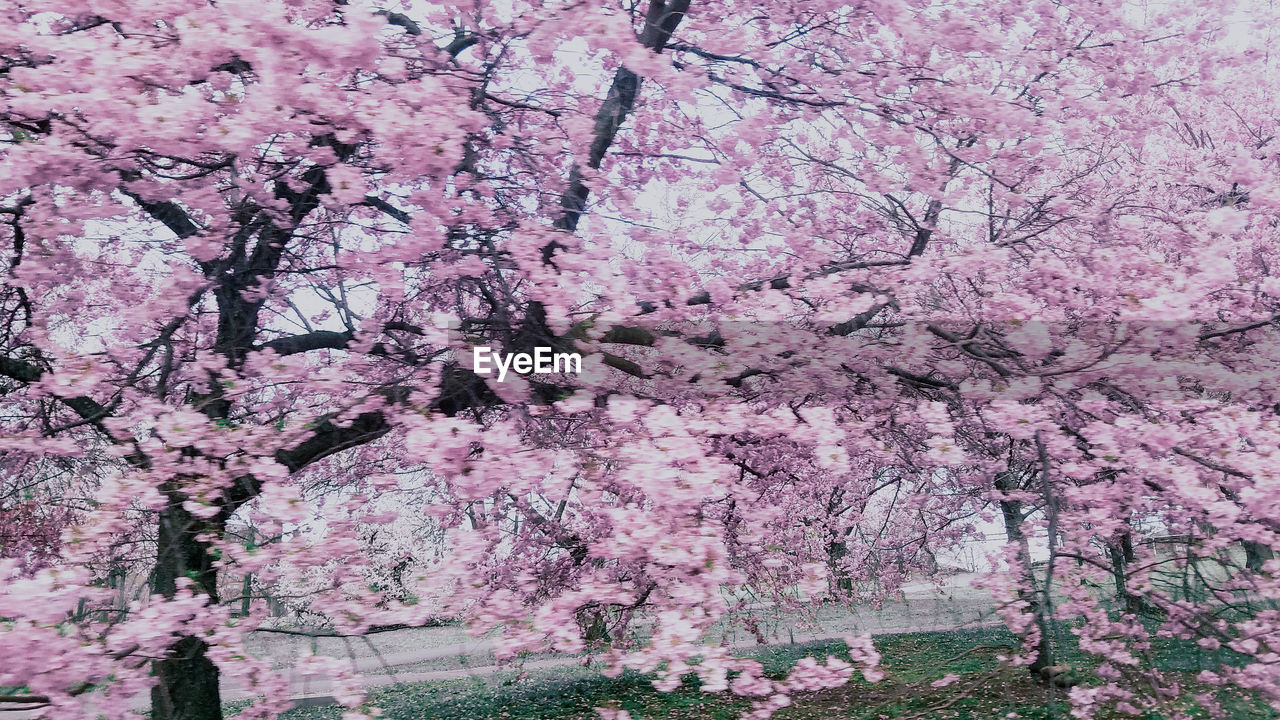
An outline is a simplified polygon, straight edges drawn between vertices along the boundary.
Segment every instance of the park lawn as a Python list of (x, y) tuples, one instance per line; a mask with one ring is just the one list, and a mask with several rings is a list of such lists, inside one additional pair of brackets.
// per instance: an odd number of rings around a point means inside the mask
[[(1005, 629), (981, 629), (877, 637), (886, 678), (874, 685), (857, 678), (842, 688), (793, 696), (793, 705), (775, 714), (776, 720), (869, 720), (917, 718), (921, 720), (1071, 719), (1064, 691), (1032, 681), (1024, 669), (1000, 665), (996, 656), (1010, 651), (1015, 639)], [(368, 700), (390, 720), (597, 720), (596, 706), (627, 710), (635, 720), (728, 720), (740, 717), (750, 708), (750, 702), (724, 693), (702, 694), (693, 682), (672, 693), (656, 692), (647, 677), (629, 672), (616, 679), (603, 678), (596, 670), (570, 666), (531, 671), (526, 678), (517, 680), (515, 671), (456, 680), (372, 688)], [(840, 641), (764, 648), (755, 655), (775, 677), (804, 655), (840, 657), (846, 647)], [(1277, 717), (1264, 704), (1229, 690), (1214, 693), (1231, 719), (1254, 720)], [(299, 708), (284, 715), (285, 720), (340, 720), (343, 710), (339, 707)], [(960, 678), (944, 688), (930, 684), (952, 673)], [(1207, 716), (1196, 707), (1184, 707), (1195, 719)], [(1183, 673), (1189, 683), (1195, 673), (1175, 667), (1169, 670)], [(1159, 715), (1149, 714), (1142, 720), (1163, 720)], [(1099, 718), (1127, 717), (1103, 714)]]

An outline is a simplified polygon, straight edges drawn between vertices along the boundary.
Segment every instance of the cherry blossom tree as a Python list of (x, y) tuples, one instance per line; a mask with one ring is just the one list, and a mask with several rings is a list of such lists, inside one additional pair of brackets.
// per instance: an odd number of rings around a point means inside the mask
[[(1274, 609), (1218, 613), (1241, 592), (1275, 600), (1275, 512), (1267, 503), (1277, 402), (1264, 379), (1273, 373), (1274, 102), (1263, 86), (1237, 88), (1236, 74), (1271, 77), (1267, 57), (1226, 41), (1228, 3), (1160, 8), (1078, 2), (505, 3), (160, 1), (15, 4), (0, 32), (4, 131), (3, 438), (0, 621), (5, 706), (38, 707), (49, 717), (128, 716), (133, 698), (149, 692), (156, 719), (221, 719), (220, 677), (262, 693), (244, 717), (272, 717), (287, 705), (286, 681), (243, 647), (268, 611), (226, 591), (229, 576), (297, 595), (338, 634), (461, 616), (477, 631), (501, 630), (500, 651), (599, 649), (610, 671), (651, 670), (666, 690), (696, 672), (704, 689), (757, 697), (757, 718), (786, 705), (791, 694), (879, 676), (869, 638), (849, 638), (850, 659), (807, 660), (781, 681), (705, 637), (750, 591), (794, 609), (826, 598), (873, 602), (996, 511), (1006, 520), (1015, 571), (992, 581), (1003, 615), (1028, 643), (1017, 663), (1050, 665), (1049, 624), (1083, 617), (1080, 646), (1103, 657), (1099, 683), (1072, 692), (1079, 711), (1172, 703), (1171, 681), (1138, 670), (1152, 640), (1141, 613), (1160, 612), (1160, 632), (1229, 646), (1249, 662), (1203, 680), (1240, 685), (1279, 703)], [(1194, 538), (1187, 553), (1223, 561), (1207, 601), (1161, 591), (1135, 529), (1146, 522)], [(479, 345), (508, 354), (543, 348), (584, 356), (583, 373), (478, 374), (472, 362)], [(151, 594), (124, 612), (103, 580), (103, 560), (148, 567)], [(410, 507), (433, 542), (418, 554), (376, 532), (397, 527), (397, 507)], [(1036, 578), (1024, 541), (1042, 527), (1051, 548), (1047, 578)], [(363, 698), (348, 670), (305, 661), (339, 679), (339, 701), (358, 708)], [(85, 501), (56, 511), (30, 503), (72, 490)], [(1103, 572), (1126, 604), (1089, 590)]]

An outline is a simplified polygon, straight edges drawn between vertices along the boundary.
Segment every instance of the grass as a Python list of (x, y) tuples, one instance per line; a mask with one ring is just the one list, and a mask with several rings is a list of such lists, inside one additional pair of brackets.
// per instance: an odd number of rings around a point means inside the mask
[[(1071, 720), (1064, 690), (1034, 682), (1024, 670), (999, 664), (996, 656), (1010, 651), (1016, 639), (1004, 629), (981, 629), (885, 636), (877, 639), (887, 678), (872, 685), (859, 678), (842, 688), (794, 696), (792, 705), (773, 716), (778, 720), (906, 720), (912, 718), (923, 720)], [(573, 665), (532, 671), (522, 680), (512, 671), (441, 682), (407, 684), (372, 689), (367, 700), (391, 720), (597, 720), (596, 707), (622, 708), (638, 720), (728, 720), (742, 716), (750, 707), (750, 701), (724, 693), (703, 694), (690, 676), (684, 687), (672, 693), (655, 692), (648, 677), (629, 672), (616, 679), (603, 678), (597, 671)], [(767, 647), (754, 653), (771, 675), (779, 676), (803, 656), (841, 655), (845, 649), (842, 642)], [(1233, 691), (1211, 690), (1231, 719), (1258, 720), (1278, 717), (1262, 703)], [(1155, 655), (1162, 668), (1179, 675), (1179, 681), (1193, 683), (1195, 667), (1186, 667), (1185, 656), (1176, 647)], [(297, 708), (283, 716), (288, 720), (340, 720), (342, 707)], [(930, 684), (950, 673), (961, 679), (937, 689)], [(1088, 674), (1085, 657), (1068, 652), (1067, 658)], [(1197, 706), (1182, 707), (1194, 718), (1207, 717)], [(1147, 714), (1141, 720), (1164, 720), (1160, 714)], [(1099, 719), (1131, 717), (1100, 714)]]

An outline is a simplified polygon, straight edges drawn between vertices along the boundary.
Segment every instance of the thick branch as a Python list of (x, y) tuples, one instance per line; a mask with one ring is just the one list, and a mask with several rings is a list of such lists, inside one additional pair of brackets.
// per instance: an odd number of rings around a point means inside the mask
[[(191, 218), (188, 213), (175, 203), (171, 201), (152, 202), (144, 200), (139, 194), (126, 190), (122, 190), (125, 194), (135, 201), (140, 207), (155, 219), (163, 224), (180, 239), (185, 239), (196, 234), (200, 228)], [(127, 181), (130, 173), (122, 173)]]
[(32, 704), (47, 705), (52, 702), (48, 696), (42, 695), (0, 695), (0, 703)]
[[(596, 114), (592, 139), (586, 164), (590, 169), (598, 169), (608, 149), (613, 143), (619, 129), (632, 110), (640, 85), (639, 75), (624, 67), (617, 70), (604, 102)], [(658, 54), (662, 51), (689, 8), (690, 0), (651, 0), (640, 40), (645, 47)], [(576, 164), (570, 172), (569, 183), (561, 198), (562, 215), (554, 224), (559, 229), (574, 232), (585, 209), (589, 192), (580, 167)], [(543, 251), (543, 261), (549, 263), (559, 244), (553, 241)]]
[(258, 349), (270, 349), (282, 356), (292, 355), (318, 349), (346, 349), (353, 340), (353, 335), (350, 331), (342, 332), (321, 330), (299, 335), (289, 336), (272, 340), (262, 344)]
[[(45, 371), (33, 364), (21, 360), (0, 356), (0, 375), (28, 384), (39, 382)], [(72, 410), (84, 420), (95, 421), (100, 420), (108, 414), (108, 409), (96, 401), (86, 396), (64, 397), (58, 396), (59, 400)]]
[(346, 449), (370, 442), (385, 435), (391, 428), (384, 414), (378, 410), (359, 414), (352, 423), (341, 427), (328, 420), (324, 420), (319, 423), (311, 437), (291, 449), (281, 449), (275, 453), (275, 459), (292, 472), (296, 472), (311, 463)]

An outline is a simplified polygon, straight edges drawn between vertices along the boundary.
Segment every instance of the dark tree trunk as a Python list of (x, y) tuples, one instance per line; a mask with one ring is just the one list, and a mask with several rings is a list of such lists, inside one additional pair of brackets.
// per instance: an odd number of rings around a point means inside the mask
[(1116, 541), (1107, 543), (1107, 551), (1111, 561), (1112, 570), (1116, 591), (1116, 597), (1123, 605), (1125, 612), (1133, 614), (1143, 614), (1147, 609), (1145, 601), (1139, 596), (1131, 592), (1127, 586), (1128, 568), (1136, 559), (1130, 532), (1124, 531)]
[(999, 501), (1008, 541), (1017, 547), (1016, 568), (1012, 569), (1019, 574), (1021, 581), (1018, 599), (1027, 602), (1040, 634), (1033, 661), (1028, 669), (1034, 678), (1041, 679), (1043, 669), (1054, 665), (1049, 623), (1040, 596), (1032, 567), (1029, 545), (1023, 529), (1023, 510), (1021, 501), (1008, 498), (1008, 494), (1018, 490), (1016, 476), (1012, 473), (1002, 473), (996, 477), (996, 487), (1006, 498)]
[[(252, 606), (251, 602), (252, 594), (252, 573), (246, 572), (243, 579), (242, 584), (241, 610), (240, 614), (247, 617), (251, 612)], [(247, 545), (252, 545), (256, 540), (256, 534), (253, 527), (248, 527), (247, 536), (245, 540)]]
[[(195, 636), (183, 636), (170, 647), (166, 657), (153, 662), (153, 673), (160, 680), (152, 691), (152, 720), (222, 720), (218, 669), (207, 656), (207, 645)], [(183, 509), (181, 496), (171, 491), (169, 504), (160, 514), (158, 532), (158, 551), (155, 578), (156, 591), (168, 598), (175, 597), (178, 577), (188, 577), (195, 581), (197, 592), (203, 592), (213, 604), (216, 600), (216, 573), (208, 545), (197, 540), (197, 536), (208, 524)]]
[(221, 703), (219, 688), (219, 670), (206, 656), (207, 645), (196, 637), (184, 636), (170, 648), (168, 658), (154, 662), (154, 672), (159, 678), (159, 683), (152, 691), (152, 717), (156, 720), (222, 720)]
[(1243, 541), (1243, 544), (1246, 556), (1246, 567), (1250, 572), (1259, 573), (1263, 572), (1265, 563), (1269, 560), (1273, 559), (1274, 555), (1272, 548), (1268, 545), (1252, 541)]
[(842, 539), (832, 539), (827, 546), (828, 563), (837, 593), (846, 596), (851, 595), (853, 591), (853, 581), (844, 565), (844, 559), (849, 553), (848, 544)]

